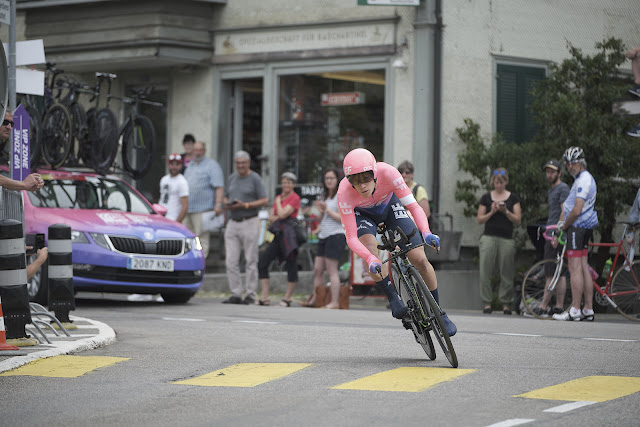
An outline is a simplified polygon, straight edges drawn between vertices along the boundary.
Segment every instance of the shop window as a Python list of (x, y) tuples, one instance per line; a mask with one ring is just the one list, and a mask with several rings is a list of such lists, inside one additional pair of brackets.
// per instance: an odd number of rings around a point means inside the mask
[(532, 67), (497, 64), (497, 91), (496, 118), (497, 131), (506, 141), (520, 143), (531, 140), (535, 135), (538, 128), (531, 105), (532, 99), (531, 90), (535, 82), (544, 79), (546, 74), (545, 69), (540, 67)]
[(300, 184), (308, 184), (319, 183), (324, 170), (331, 167), (342, 168), (342, 161), (346, 153), (354, 148), (363, 147), (371, 151), (381, 161), (383, 152), (385, 75), (383, 70), (361, 71), (289, 75), (280, 77), (279, 127), (278, 146), (278, 168), (279, 174), (285, 171), (292, 171), (297, 175)]

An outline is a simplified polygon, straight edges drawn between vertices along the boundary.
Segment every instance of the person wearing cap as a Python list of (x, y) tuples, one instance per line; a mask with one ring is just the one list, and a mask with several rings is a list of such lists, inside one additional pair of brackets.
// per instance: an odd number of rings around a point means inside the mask
[[(258, 246), (260, 222), (258, 215), (260, 208), (267, 205), (268, 200), (261, 176), (250, 169), (251, 158), (248, 152), (241, 150), (236, 152), (234, 156), (235, 170), (228, 178), (224, 199), (228, 220), (224, 234), (226, 255), (225, 260), (227, 276), (232, 295), (222, 303), (231, 304), (251, 304), (255, 302), (258, 285), (258, 263), (259, 251)], [(240, 257), (243, 252), (246, 263), (245, 296), (242, 300), (242, 278), (240, 272)]]
[(296, 175), (291, 172), (284, 172), (281, 176), (281, 183), (282, 193), (275, 197), (269, 219), (270, 224), (269, 231), (275, 235), (273, 240), (260, 256), (258, 263), (258, 270), (261, 288), (261, 297), (258, 302), (259, 305), (270, 305), (269, 294), (270, 289), (269, 274), (269, 265), (277, 258), (286, 259), (288, 284), (284, 297), (280, 303), (281, 306), (290, 307), (292, 295), (298, 281), (298, 267), (297, 262), (298, 246), (295, 229), (296, 220), (301, 204), (301, 199), (294, 189), (297, 179)]
[(513, 227), (519, 225), (521, 220), (521, 212), (520, 197), (505, 189), (510, 179), (506, 168), (499, 167), (492, 171), (490, 178), (490, 183), (494, 189), (481, 197), (477, 215), (477, 223), (485, 225), (484, 232), (479, 241), (479, 273), (480, 295), (484, 305), (483, 313), (488, 314), (492, 312), (493, 291), (491, 281), (496, 265), (500, 280), (498, 296), (503, 308), (503, 314), (508, 315), (513, 314), (511, 309), (514, 298), (513, 285), (515, 274), (515, 242), (513, 238)]
[[(569, 194), (569, 186), (561, 180), (562, 171), (560, 162), (554, 160), (550, 160), (544, 164), (543, 169), (550, 187), (548, 191), (548, 217), (546, 225), (554, 225), (558, 223), (563, 204)], [(547, 318), (555, 314), (561, 314), (564, 308), (563, 304), (566, 292), (566, 278), (564, 275), (560, 277), (555, 289), (555, 297), (556, 295), (555, 307), (549, 307), (552, 295), (547, 289), (555, 270), (551, 264), (545, 264), (545, 277), (546, 283), (543, 297), (539, 307), (533, 309), (539, 317)], [(558, 247), (554, 248), (549, 240), (545, 240), (544, 253), (544, 259), (555, 259), (559, 251)], [(525, 316), (529, 312), (525, 312)]]
[(189, 187), (188, 183), (180, 171), (182, 167), (182, 155), (175, 153), (168, 155), (168, 165), (169, 173), (161, 178), (160, 183), (160, 197), (159, 204), (167, 209), (165, 217), (181, 223), (187, 214), (188, 210)]

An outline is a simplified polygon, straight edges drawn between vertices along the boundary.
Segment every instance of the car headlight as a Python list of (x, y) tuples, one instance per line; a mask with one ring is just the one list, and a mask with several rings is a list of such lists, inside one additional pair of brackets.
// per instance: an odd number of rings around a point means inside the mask
[(82, 244), (82, 243), (86, 244), (90, 243), (85, 233), (84, 232), (72, 230), (71, 232), (71, 236), (72, 244), (74, 243), (78, 243)]
[(107, 240), (104, 234), (98, 233), (90, 233), (91, 238), (93, 239), (95, 243), (104, 248), (110, 250)]
[(193, 238), (186, 238), (185, 241), (185, 252), (189, 252), (191, 249), (202, 250), (202, 247), (199, 239), (197, 236)]

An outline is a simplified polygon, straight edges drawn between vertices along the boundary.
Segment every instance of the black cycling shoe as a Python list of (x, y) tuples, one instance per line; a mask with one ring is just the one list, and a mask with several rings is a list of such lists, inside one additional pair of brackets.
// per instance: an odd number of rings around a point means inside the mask
[(402, 319), (408, 314), (408, 309), (399, 296), (395, 296), (397, 297), (390, 302), (390, 307), (392, 312), (392, 316), (397, 319)]

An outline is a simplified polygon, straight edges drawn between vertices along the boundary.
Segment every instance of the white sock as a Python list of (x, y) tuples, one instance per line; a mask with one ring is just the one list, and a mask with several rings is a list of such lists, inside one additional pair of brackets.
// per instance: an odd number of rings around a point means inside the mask
[(572, 306), (571, 305), (570, 311), (570, 315), (574, 317), (576, 317), (580, 315), (580, 309), (576, 309)]

